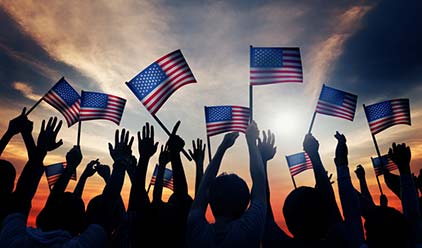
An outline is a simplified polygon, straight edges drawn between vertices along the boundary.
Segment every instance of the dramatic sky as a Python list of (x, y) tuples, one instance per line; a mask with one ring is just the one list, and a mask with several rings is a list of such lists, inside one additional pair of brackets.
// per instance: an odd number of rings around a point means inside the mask
[[(301, 49), (304, 72), (304, 84), (284, 84), (255, 87), (254, 116), (260, 128), (273, 130), (276, 134), (277, 154), (268, 165), (273, 207), (280, 225), (285, 226), (281, 211), (285, 197), (293, 188), (284, 156), (301, 151), (303, 138), (308, 128), (322, 83), (359, 95), (358, 108), (353, 122), (326, 116), (318, 115), (312, 132), (320, 141), (320, 152), (326, 168), (336, 179), (333, 159), (336, 142), (333, 135), (337, 129), (348, 137), (351, 170), (361, 163), (366, 169), (371, 192), (378, 203), (379, 193), (370, 160), (376, 154), (361, 105), (396, 98), (410, 98), (412, 126), (403, 125), (392, 127), (376, 136), (382, 153), (386, 153), (389, 145), (394, 141), (408, 143), (412, 150), (412, 171), (417, 172), (422, 166), (422, 110), (422, 61), (422, 33), (418, 25), (422, 22), (422, 1), (406, 1), (405, 5), (397, 1), (228, 1), (121, 1), (58, 1), (0, 0), (0, 106), (1, 110), (0, 132), (4, 133), (10, 119), (17, 115), (23, 107), (31, 107), (63, 75), (76, 89), (111, 93), (128, 99), (121, 125), (134, 133), (147, 121), (156, 124), (149, 114), (124, 83), (162, 55), (181, 48), (198, 82), (182, 88), (171, 97), (157, 114), (170, 129), (177, 120), (181, 120), (180, 134), (190, 147), (190, 140), (198, 137), (206, 139), (203, 106), (229, 104), (248, 105), (249, 46), (297, 46)], [(85, 159), (78, 169), (79, 176), (90, 160), (98, 158), (104, 163), (111, 164), (106, 143), (112, 140), (116, 125), (106, 121), (83, 122), (81, 148)], [(220, 171), (236, 172), (251, 185), (246, 144), (242, 135), (226, 156)], [(69, 128), (64, 125), (59, 135), (64, 141), (64, 145), (47, 156), (45, 164), (63, 161), (65, 154), (76, 142), (77, 124)], [(21, 137), (17, 136), (10, 142), (2, 157), (13, 162), (19, 174), (27, 158)], [(34, 136), (38, 134), (41, 120), (53, 116), (64, 118), (54, 109), (43, 101), (29, 117), (34, 121)], [(36, 195), (29, 224), (33, 225), (35, 215), (43, 206), (49, 191), (44, 177)], [(103, 182), (96, 174), (88, 182), (83, 197), (87, 201), (102, 190)], [(194, 193), (194, 165), (184, 159), (190, 194)], [(313, 186), (315, 182), (311, 170), (296, 176), (297, 184)], [(390, 204), (400, 209), (399, 201), (387, 188), (380, 177), (383, 189), (389, 197)], [(157, 139), (162, 143), (167, 139), (165, 133), (156, 126)], [(127, 179), (121, 195), (127, 200), (130, 184)], [(214, 152), (222, 138), (221, 136), (212, 137), (212, 147)], [(150, 178), (158, 154), (152, 159), (148, 173)], [(354, 173), (352, 173), (354, 184), (358, 187)], [(67, 190), (73, 190), (73, 181)], [(135, 143), (134, 152), (138, 154)]]

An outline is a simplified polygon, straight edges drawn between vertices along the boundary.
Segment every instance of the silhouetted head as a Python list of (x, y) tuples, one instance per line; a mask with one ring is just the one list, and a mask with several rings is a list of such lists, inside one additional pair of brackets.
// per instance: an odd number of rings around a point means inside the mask
[(66, 193), (60, 194), (48, 201), (46, 205), (37, 217), (36, 223), (38, 227), (45, 231), (50, 231), (60, 229), (68, 231), (72, 235), (74, 236), (80, 233), (84, 230), (85, 226), (86, 217), (85, 216), (85, 209), (84, 202), (80, 198), (69, 192), (64, 192)]
[(318, 240), (326, 237), (329, 227), (329, 211), (328, 213), (329, 206), (328, 204), (322, 195), (317, 189), (309, 187), (299, 187), (291, 192), (287, 197), (284, 203), (283, 212), (288, 229), (293, 234), (295, 239), (312, 240)]
[(364, 226), (366, 231), (367, 243), (369, 247), (407, 247), (409, 239), (409, 228), (405, 218), (400, 212), (393, 208), (389, 207), (376, 207), (370, 210), (366, 218)]
[(16, 175), (16, 171), (13, 165), (8, 161), (0, 159), (0, 196), (10, 195), (12, 192), (14, 188), (14, 183)]
[(225, 174), (223, 173), (214, 179), (211, 183), (208, 194), (210, 206), (213, 214), (215, 218), (222, 217), (230, 218), (235, 219), (240, 217), (245, 211), (249, 203), (250, 199), (250, 194), (249, 189), (245, 181), (241, 178), (235, 174)]
[(109, 209), (105, 209), (106, 204), (104, 202), (104, 198), (102, 194), (96, 196), (89, 201), (86, 211), (87, 221), (88, 224), (99, 224), (103, 226), (103, 227), (107, 227), (108, 231), (110, 231), (117, 227), (124, 216), (126, 212), (125, 211), (125, 207), (122, 198), (119, 198), (116, 203), (114, 210), (110, 211)]

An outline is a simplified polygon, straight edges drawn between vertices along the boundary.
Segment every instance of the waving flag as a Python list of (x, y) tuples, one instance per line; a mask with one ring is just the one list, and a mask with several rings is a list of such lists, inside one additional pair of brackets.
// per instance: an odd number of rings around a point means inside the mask
[(317, 104), (316, 111), (318, 113), (341, 118), (348, 120), (353, 121), (355, 113), (357, 101), (357, 96), (353, 94), (339, 90), (323, 85), (319, 99)]
[(211, 136), (226, 132), (235, 131), (246, 133), (245, 132), (248, 126), (250, 113), (249, 108), (240, 106), (212, 106), (208, 107), (205, 107), (205, 113), (207, 133), (208, 136)]
[(69, 83), (62, 77), (49, 91), (43, 98), (46, 102), (55, 108), (64, 116), (69, 127), (71, 126), (79, 120), (80, 98), (79, 94), (75, 91)]
[(307, 153), (303, 152), (302, 152), (295, 154), (287, 156), (286, 157), (286, 158), (291, 175), (294, 176), (306, 170), (314, 168), (313, 167), (311, 161)]
[(379, 158), (377, 157), (373, 158), (371, 157), (372, 162), (375, 172), (376, 176), (383, 174), (383, 168), (387, 169), (388, 171), (392, 171), (398, 169), (397, 165), (389, 158), (388, 154), (384, 155)]
[(90, 92), (82, 91), (81, 101), (80, 116), (81, 121), (91, 120), (98, 119), (102, 119), (109, 120), (119, 125), (124, 109), (126, 101), (125, 99), (115, 96), (107, 94), (94, 92)]
[(197, 83), (183, 55), (179, 49), (173, 52), (162, 57), (142, 71), (126, 84), (136, 96), (144, 105), (150, 113), (155, 114), (170, 96), (179, 88), (187, 84)]
[[(173, 179), (173, 174), (172, 170), (165, 168), (163, 180), (163, 186), (172, 190), (174, 190)], [(156, 166), (153, 173), (150, 184), (153, 185), (155, 185), (156, 181), (156, 179), (158, 172), (158, 165), (156, 165)]]
[(302, 66), (300, 52), (299, 48), (264, 47), (251, 47), (250, 52), (250, 85), (260, 85), (282, 83), (302, 83), (303, 81)]
[(395, 99), (386, 101), (363, 107), (367, 118), (371, 133), (375, 135), (376, 134), (392, 126), (399, 124), (404, 124), (411, 125), (410, 110), (409, 103), (409, 99)]
[[(50, 165), (45, 167), (45, 172), (47, 179), (48, 184), (50, 188), (55, 184), (63, 173), (67, 165), (67, 163), (65, 162), (60, 162), (62, 163), (58, 163)], [(76, 180), (76, 172), (72, 174), (71, 178), (72, 180)]]

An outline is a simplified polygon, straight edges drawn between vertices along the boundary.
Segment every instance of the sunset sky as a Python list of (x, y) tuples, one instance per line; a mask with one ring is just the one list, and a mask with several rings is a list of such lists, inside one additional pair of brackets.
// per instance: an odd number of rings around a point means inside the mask
[[(160, 143), (166, 142), (166, 135), (124, 83), (161, 56), (180, 48), (198, 82), (185, 86), (176, 92), (156, 114), (170, 129), (178, 119), (182, 121), (179, 133), (190, 148), (191, 140), (199, 137), (205, 140), (204, 105), (248, 105), (249, 45), (300, 47), (304, 73), (304, 84), (278, 84), (254, 87), (254, 117), (260, 129), (272, 129), (276, 135), (277, 154), (269, 164), (269, 176), (272, 204), (278, 223), (283, 227), (282, 207), (285, 197), (293, 188), (285, 156), (302, 151), (302, 140), (307, 131), (322, 83), (358, 95), (358, 105), (354, 122), (322, 115), (316, 117), (313, 133), (320, 143), (320, 152), (326, 169), (336, 177), (333, 160), (336, 141), (333, 136), (337, 129), (348, 137), (350, 170), (354, 170), (357, 164), (362, 164), (366, 170), (368, 182), (375, 201), (379, 203), (379, 192), (370, 158), (376, 154), (362, 106), (395, 98), (410, 98), (412, 126), (398, 125), (378, 134), (377, 139), (382, 153), (386, 153), (393, 141), (409, 143), (412, 151), (412, 171), (416, 173), (422, 168), (422, 62), (421, 1), (365, 1), (150, 1), (124, 0), (112, 1), (56, 1), (0, 0), (0, 106), (1, 110), (0, 133), (4, 133), (10, 120), (19, 114), (23, 107), (31, 107), (63, 75), (78, 91), (83, 90), (109, 93), (128, 99), (120, 126), (129, 129), (133, 135), (148, 121), (156, 126), (156, 137)], [(79, 176), (89, 161), (98, 158), (104, 163), (112, 165), (106, 144), (113, 139), (116, 125), (108, 121), (87, 121), (82, 124), (81, 147), (84, 158), (78, 169)], [(251, 185), (246, 143), (243, 134), (227, 153), (220, 171), (236, 172)], [(66, 153), (76, 142), (77, 124), (70, 128), (64, 125), (59, 135), (65, 144), (47, 156), (45, 165), (63, 161)], [(1, 157), (14, 163), (19, 175), (27, 159), (24, 145), (19, 134), (9, 144)], [(53, 115), (65, 120), (60, 113), (43, 101), (28, 117), (34, 121), (34, 137), (39, 133), (41, 120)], [(34, 226), (34, 216), (42, 208), (49, 193), (46, 178), (43, 177), (34, 201), (29, 224)], [(104, 185), (99, 175), (94, 175), (87, 183), (83, 197), (86, 202), (101, 192)], [(195, 168), (193, 163), (183, 160), (190, 193), (194, 194)], [(297, 185), (314, 186), (315, 182), (311, 170), (296, 176)], [(380, 176), (381, 184), (392, 206), (401, 208), (397, 197), (393, 196)], [(129, 195), (130, 183), (127, 177), (122, 192), (125, 201)], [(148, 182), (158, 157), (158, 152), (151, 161), (147, 178)], [(223, 136), (211, 137), (213, 153)], [(352, 172), (353, 184), (358, 188), (356, 177)], [(73, 191), (75, 183), (71, 182), (67, 190)], [(133, 148), (137, 157), (137, 141)], [(333, 185), (337, 193), (337, 182)]]

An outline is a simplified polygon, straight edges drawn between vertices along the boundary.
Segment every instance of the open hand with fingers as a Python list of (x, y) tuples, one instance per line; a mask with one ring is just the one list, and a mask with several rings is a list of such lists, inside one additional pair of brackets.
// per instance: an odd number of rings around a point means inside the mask
[(143, 127), (142, 130), (142, 137), (140, 130), (137, 134), (138, 138), (138, 148), (140, 156), (146, 158), (144, 159), (148, 159), (154, 155), (157, 150), (158, 144), (158, 142), (154, 142), (154, 127), (147, 122)]
[(165, 148), (162, 144), (161, 146), (159, 158), (159, 166), (161, 167), (165, 167), (171, 160), (170, 152), (167, 144), (166, 143)]
[(130, 161), (132, 157), (132, 145), (134, 140), (133, 136), (129, 138), (129, 131), (124, 130), (123, 128), (120, 134), (118, 129), (117, 131), (116, 129), (115, 136), (115, 140), (114, 147), (110, 142), (108, 145), (110, 154), (115, 163), (120, 163), (125, 166), (125, 170), (130, 163)]
[(275, 145), (275, 135), (269, 130), (268, 129), (267, 133), (264, 131), (262, 131), (263, 138), (261, 141), (261, 138), (258, 138), (258, 148), (261, 154), (261, 156), (264, 162), (266, 162), (272, 159), (274, 156), (276, 152), (277, 147), (273, 146)]
[(37, 148), (40, 153), (45, 154), (49, 151), (51, 151), (56, 149), (62, 145), (63, 143), (62, 139), (60, 139), (57, 143), (56, 139), (62, 125), (62, 121), (57, 122), (57, 117), (52, 118), (51, 116), (48, 121), (46, 126), (45, 121), (44, 119), (42, 122), (41, 129), (37, 142)]
[(195, 140), (192, 140), (192, 144), (193, 150), (189, 149), (189, 154), (194, 161), (195, 161), (196, 165), (201, 164), (203, 164), (204, 160), (206, 145), (205, 143), (204, 145), (202, 139), (197, 138), (196, 143), (195, 144)]
[(401, 174), (404, 173), (410, 173), (410, 166), (411, 154), (410, 147), (406, 146), (406, 144), (404, 143), (396, 145), (396, 143), (393, 143), (391, 148), (389, 149), (389, 153), (388, 153), (391, 160), (397, 165), (399, 170)]

